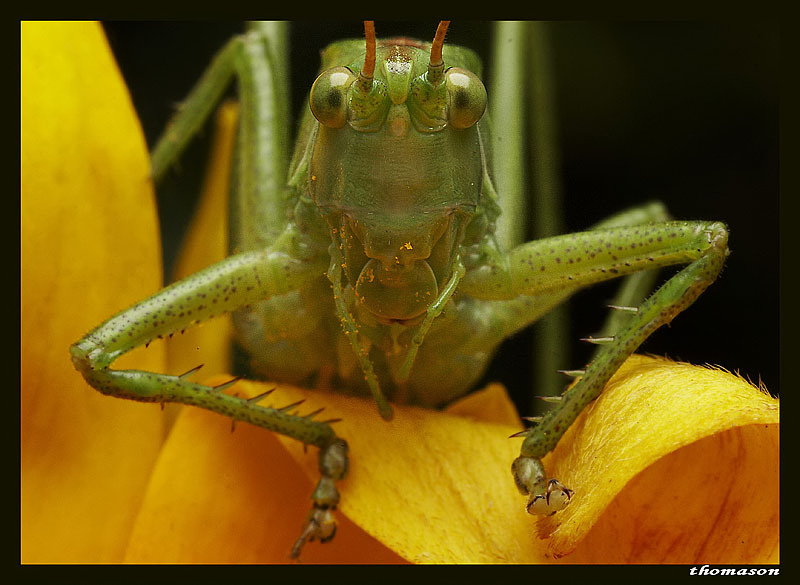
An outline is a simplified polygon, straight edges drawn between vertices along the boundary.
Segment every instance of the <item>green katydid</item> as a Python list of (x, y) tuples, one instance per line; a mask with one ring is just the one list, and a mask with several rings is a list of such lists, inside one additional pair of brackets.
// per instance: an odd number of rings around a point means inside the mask
[[(582, 288), (595, 283), (670, 265), (687, 265), (644, 302), (617, 302), (612, 334), (589, 340), (602, 345), (587, 368), (569, 372), (578, 380), (524, 436), (521, 453), (512, 466), (516, 486), (528, 497), (527, 511), (539, 515), (555, 513), (568, 504), (573, 491), (547, 476), (540, 461), (626, 358), (656, 329), (692, 303), (719, 274), (727, 253), (727, 228), (720, 222), (668, 221), (662, 205), (649, 205), (619, 214), (585, 232), (526, 242), (520, 236), (521, 215), (508, 212), (516, 198), (494, 187), (492, 147), (480, 61), (470, 50), (445, 44), (446, 22), (438, 28), (432, 42), (400, 38), (377, 40), (370, 22), (364, 40), (336, 42), (323, 51), (321, 73), (312, 88), (291, 162), (286, 154), (287, 118), (277, 87), (286, 76), (285, 35), (280, 25), (255, 23), (220, 51), (152, 152), (153, 177), (158, 181), (197, 131), (234, 77), (238, 80), (241, 115), (236, 169), (232, 183), (231, 257), (160, 291), (106, 321), (72, 346), (73, 363), (91, 385), (106, 394), (141, 401), (191, 403), (283, 434), (319, 448), (321, 479), (313, 493), (313, 509), (291, 553), (296, 558), (307, 541), (332, 539), (336, 527), (332, 512), (340, 498), (335, 483), (347, 473), (348, 449), (329, 423), (243, 399), (188, 380), (189, 376), (109, 369), (120, 354), (223, 312), (232, 312), (239, 342), (252, 358), (254, 373), (272, 379), (302, 383), (323, 370), (333, 371), (340, 387), (373, 395), (382, 418), (391, 419), (391, 401), (439, 408), (473, 388), (500, 343)], [(281, 343), (265, 343), (266, 328), (286, 322)], [(315, 352), (322, 337), (333, 351)], [(644, 296), (640, 282), (631, 298)]]

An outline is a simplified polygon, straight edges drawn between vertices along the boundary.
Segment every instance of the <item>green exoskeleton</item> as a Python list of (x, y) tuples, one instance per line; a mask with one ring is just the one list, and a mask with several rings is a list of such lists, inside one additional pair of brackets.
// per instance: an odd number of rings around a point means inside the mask
[(188, 380), (190, 372), (180, 375), (110, 369), (115, 359), (131, 349), (221, 313), (232, 312), (239, 344), (251, 357), (253, 373), (271, 380), (306, 383), (323, 374), (345, 391), (371, 394), (383, 419), (392, 419), (391, 401), (437, 408), (468, 392), (484, 372), (497, 345), (585, 286), (622, 276), (641, 290), (638, 274), (654, 268), (680, 264), (688, 265), (640, 303), (641, 293), (619, 297), (610, 334), (588, 339), (601, 346), (587, 368), (568, 372), (577, 380), (546, 415), (525, 432), (520, 455), (512, 464), (512, 474), (531, 514), (550, 515), (566, 507), (574, 492), (546, 474), (541, 461), (588, 403), (597, 397), (616, 369), (651, 333), (687, 307), (717, 278), (728, 252), (726, 226), (716, 221), (669, 221), (662, 205), (653, 204), (620, 213), (584, 232), (525, 242), (519, 234), (526, 218), (512, 212), (515, 197), (498, 190), (492, 169), (499, 156), (492, 149), (481, 63), (471, 50), (444, 44), (447, 23), (441, 23), (432, 43), (397, 37), (377, 41), (371, 22), (366, 25), (366, 39), (336, 42), (323, 51), (321, 72), (311, 90), (291, 161), (286, 154), (287, 117), (280, 87), (287, 75), (284, 26), (254, 22), (245, 34), (234, 38), (219, 52), (152, 152), (153, 178), (161, 177), (204, 122), (233, 78), (237, 78), (241, 108), (235, 169), (231, 182), (230, 256), (110, 318), (71, 346), (72, 361), (90, 384), (103, 393), (132, 400), (192, 404), (289, 436), (319, 448), (320, 479), (313, 494), (313, 507), (291, 554), (296, 558), (307, 541), (332, 539), (336, 525), (332, 513), (339, 499), (336, 482), (348, 473), (348, 448), (329, 423), (233, 395)]

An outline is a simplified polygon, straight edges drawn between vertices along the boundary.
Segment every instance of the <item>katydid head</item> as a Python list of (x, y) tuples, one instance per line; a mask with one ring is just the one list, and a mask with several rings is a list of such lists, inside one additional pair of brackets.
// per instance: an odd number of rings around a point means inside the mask
[(348, 65), (331, 66), (320, 74), (310, 92), (310, 107), (319, 124), (310, 164), (310, 193), (329, 225), (334, 243), (342, 252), (344, 270), (358, 304), (383, 323), (415, 324), (438, 295), (454, 271), (465, 230), (480, 203), (485, 157), (477, 124), (486, 109), (486, 92), (478, 76), (464, 66), (447, 67), (442, 55), (445, 26), (440, 26), (433, 44), (400, 37), (377, 42), (371, 27), (367, 27), (367, 50), (359, 55), (346, 55)]

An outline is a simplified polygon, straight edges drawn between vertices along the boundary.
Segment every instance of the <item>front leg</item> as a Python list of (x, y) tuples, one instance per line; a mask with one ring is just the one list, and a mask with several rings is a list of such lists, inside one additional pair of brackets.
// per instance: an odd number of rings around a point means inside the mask
[(718, 222), (666, 222), (627, 227), (615, 227), (550, 238), (521, 245), (509, 253), (507, 269), (483, 273), (483, 278), (471, 280), (465, 278), (465, 286), (473, 297), (499, 299), (533, 295), (565, 294), (594, 283), (649, 269), (684, 263), (689, 265), (664, 283), (652, 296), (637, 307), (627, 307), (628, 317), (614, 336), (586, 339), (603, 346), (586, 369), (575, 372), (581, 379), (556, 401), (557, 405), (530, 429), (520, 434), (524, 438), (520, 456), (513, 464), (512, 471), (520, 491), (529, 497), (527, 508), (530, 513), (540, 515), (552, 514), (569, 504), (572, 491), (553, 480), (548, 480), (540, 459), (552, 450), (583, 409), (602, 392), (603, 387), (620, 366), (654, 330), (670, 321), (693, 302), (717, 277), (728, 253), (726, 227)]
[(193, 383), (187, 379), (196, 369), (178, 376), (133, 370), (114, 370), (110, 367), (116, 358), (136, 347), (188, 327), (197, 322), (304, 286), (324, 273), (327, 257), (299, 259), (291, 252), (298, 247), (298, 235), (290, 227), (269, 249), (244, 253), (230, 257), (170, 286), (111, 318), (71, 346), (72, 361), (89, 384), (104, 394), (145, 402), (173, 402), (194, 405), (289, 436), (319, 448), (321, 478), (313, 496), (313, 508), (303, 533), (292, 551), (296, 557), (305, 542), (316, 539), (324, 541), (332, 538), (336, 526), (330, 512), (338, 503), (338, 492), (334, 483), (347, 473), (347, 444), (335, 434), (329, 424), (291, 413), (289, 408), (272, 408), (259, 405), (261, 396), (248, 400), (224, 393), (230, 384), (214, 387)]

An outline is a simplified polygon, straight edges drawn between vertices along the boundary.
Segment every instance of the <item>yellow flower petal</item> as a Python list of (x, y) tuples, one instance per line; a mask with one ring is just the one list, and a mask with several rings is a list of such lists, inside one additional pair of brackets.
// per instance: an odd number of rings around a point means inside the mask
[[(345, 419), (336, 427), (351, 444), (353, 474), (342, 487), (342, 512), (405, 558), (417, 562), (541, 562), (569, 554), (564, 562), (768, 563), (777, 561), (778, 533), (778, 402), (736, 377), (720, 371), (634, 355), (600, 398), (588, 409), (545, 462), (549, 470), (577, 492), (567, 510), (538, 523), (523, 512), (523, 502), (510, 479), (509, 465), (519, 445), (505, 438), (514, 427), (495, 427), (452, 420), (446, 415), (403, 408), (389, 425), (349, 402), (337, 405), (337, 414)], [(312, 461), (301, 460), (311, 478), (316, 473)], [(300, 459), (300, 449), (285, 441), (291, 452)]]
[[(340, 484), (342, 495), (339, 518), (346, 517), (408, 561), (427, 563), (541, 562), (545, 560), (543, 543), (532, 536), (532, 519), (524, 513), (524, 500), (517, 492), (510, 474), (510, 463), (517, 454), (518, 444), (506, 438), (521, 427), (474, 421), (447, 413), (410, 407), (395, 407), (395, 418), (388, 423), (379, 417), (373, 401), (281, 386), (269, 399), (277, 405), (306, 398), (300, 413), (324, 406), (326, 411), (317, 418), (335, 417), (344, 419), (334, 425), (337, 433), (349, 442), (351, 453), (350, 474)], [(316, 449), (305, 450), (295, 440), (278, 438), (301, 465), (308, 478), (315, 482), (318, 478)], [(248, 397), (264, 391), (265, 385), (241, 381), (236, 387), (237, 392)], [(284, 535), (284, 548), (291, 545), (296, 533)], [(318, 544), (307, 545), (308, 553), (315, 554)], [(360, 556), (360, 562), (372, 562), (369, 556)], [(347, 530), (342, 526), (336, 538)]]
[[(179, 416), (156, 466), (131, 538), (126, 558), (127, 562), (167, 563), (288, 563), (291, 546), (299, 534), (308, 511), (313, 485), (273, 434), (246, 424), (239, 424), (233, 433), (230, 420), (210, 412), (187, 408)], [(356, 563), (368, 558), (370, 563), (403, 562), (399, 557), (344, 518), (334, 541), (323, 546), (315, 545), (308, 546), (301, 557), (304, 563)], [(296, 395), (279, 391), (280, 400)], [(317, 449), (308, 451), (308, 458), (315, 458)]]
[(447, 406), (445, 412), (484, 422), (503, 424), (516, 427), (520, 424), (520, 417), (514, 405), (503, 386), (495, 383), (488, 386), (484, 389), (475, 391)]
[[(343, 418), (336, 426), (337, 432), (348, 441), (351, 449), (351, 474), (342, 484), (341, 512), (404, 558), (416, 563), (503, 563), (544, 562), (545, 544), (532, 536), (533, 525), (524, 510), (524, 501), (516, 490), (510, 471), (510, 464), (518, 454), (519, 443), (507, 438), (521, 427), (479, 422), (450, 414), (409, 407), (395, 408), (395, 418), (388, 423), (376, 415), (375, 406), (368, 401), (337, 399), (331, 415)], [(301, 461), (310, 477), (315, 475), (313, 460), (306, 458)], [(285, 440), (286, 447), (300, 460), (302, 450)]]
[(556, 462), (550, 471), (577, 492), (568, 509), (540, 523), (540, 534), (549, 535), (549, 550), (558, 557), (574, 551), (567, 562), (776, 563), (778, 546), (779, 478), (778, 443), (779, 401), (727, 372), (634, 355), (617, 373), (599, 399), (590, 405), (562, 439), (552, 456)]
[[(303, 562), (394, 562), (400, 558), (425, 563), (551, 562), (567, 552), (562, 540), (568, 535), (572, 553), (561, 562), (732, 562), (777, 562), (777, 451), (774, 439), (777, 403), (727, 373), (634, 356), (605, 393), (544, 462), (577, 491), (571, 506), (555, 517), (538, 521), (524, 512), (524, 499), (515, 490), (509, 468), (520, 443), (506, 438), (519, 427), (478, 422), (439, 412), (399, 406), (391, 424), (381, 420), (370, 401), (282, 386), (266, 400), (275, 406), (306, 398), (300, 413), (326, 406), (324, 416), (343, 418), (334, 428), (351, 444), (351, 473), (341, 483), (340, 528), (332, 545), (307, 544)], [(278, 447), (273, 435), (240, 424), (233, 436), (224, 417), (189, 410), (182, 415), (164, 452), (133, 537), (128, 561), (283, 562), (299, 531), (318, 472), (316, 448), (305, 450), (292, 439), (278, 438), (305, 471), (305, 482)], [(708, 427), (675, 442), (657, 429), (662, 410), (675, 411), (672, 390), (661, 387), (661, 370), (676, 370), (679, 384), (696, 388), (691, 378), (710, 376), (713, 389), (693, 396), (692, 408), (701, 412), (710, 396), (719, 416)], [(594, 428), (594, 417), (617, 400), (637, 402), (639, 394), (650, 407), (631, 419), (604, 419), (611, 428)], [(242, 381), (234, 389), (240, 395), (253, 396), (267, 389), (267, 385)], [(717, 393), (733, 393), (737, 413), (727, 412)], [(561, 515), (562, 526), (546, 541), (537, 537)], [(628, 466), (623, 457), (650, 452), (640, 465)], [(564, 461), (585, 448), (574, 470)], [(349, 545), (351, 537), (359, 541), (357, 552)], [(378, 541), (400, 556), (391, 556)], [(618, 383), (634, 379), (633, 387)], [(734, 474), (731, 465), (744, 468)]]
[[(98, 23), (21, 23), (21, 562), (111, 562), (120, 560), (149, 472), (164, 436), (159, 408), (103, 397), (86, 384), (70, 362), (69, 345), (108, 316), (159, 288), (161, 281), (159, 238), (145, 145), (129, 97)], [(163, 348), (152, 347), (147, 353), (136, 352), (119, 363), (157, 371), (164, 366)]]

